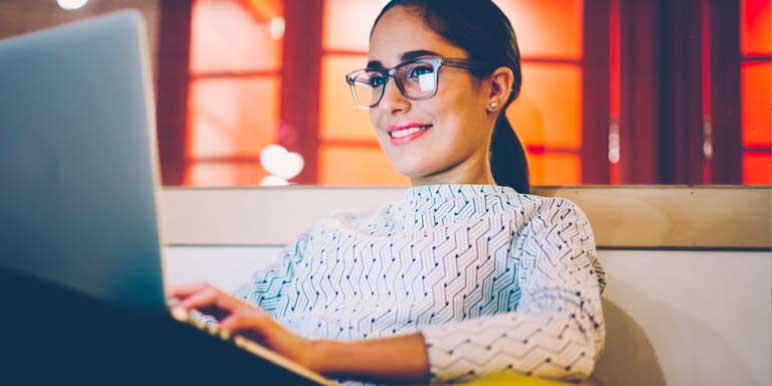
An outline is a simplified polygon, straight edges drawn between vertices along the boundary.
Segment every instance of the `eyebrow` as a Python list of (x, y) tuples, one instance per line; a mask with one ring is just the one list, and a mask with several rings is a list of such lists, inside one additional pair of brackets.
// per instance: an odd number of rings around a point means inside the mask
[[(432, 51), (426, 50), (415, 50), (411, 51), (408, 51), (400, 55), (400, 61), (406, 61), (426, 56), (441, 56), (440, 54)], [(368, 62), (367, 67), (369, 69), (380, 68), (384, 68), (383, 64), (379, 61), (375, 60), (377, 61), (372, 61)]]

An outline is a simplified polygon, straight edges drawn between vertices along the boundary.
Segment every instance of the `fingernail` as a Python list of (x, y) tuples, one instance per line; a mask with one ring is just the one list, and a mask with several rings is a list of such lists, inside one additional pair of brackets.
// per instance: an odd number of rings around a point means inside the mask
[(217, 324), (213, 323), (207, 323), (207, 331), (212, 335), (218, 335), (219, 333), (219, 327)]
[(172, 307), (171, 309), (171, 313), (174, 319), (178, 320), (183, 322), (188, 320), (188, 313), (181, 307)]
[(225, 330), (226, 329), (221, 329), (220, 332), (220, 337), (224, 340), (228, 340), (230, 339), (230, 335), (229, 331)]

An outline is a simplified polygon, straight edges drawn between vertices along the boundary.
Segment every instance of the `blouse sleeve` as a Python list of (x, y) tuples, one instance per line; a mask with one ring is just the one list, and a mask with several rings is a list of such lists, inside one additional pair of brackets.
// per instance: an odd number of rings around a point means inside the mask
[(421, 330), (428, 351), (432, 383), (446, 383), (465, 382), (484, 375), (508, 369), (527, 375), (564, 380), (578, 380), (587, 378), (592, 372), (605, 341), (605, 330), (600, 297), (605, 284), (604, 273), (597, 258), (592, 231), (584, 213), (570, 201), (559, 199), (547, 199), (539, 212), (525, 225), (517, 238), (511, 256), (517, 265), (521, 299), (515, 311), (428, 327)]
[(297, 239), (282, 249), (275, 261), (266, 269), (255, 272), (250, 280), (235, 291), (234, 295), (258, 306), (267, 312), (272, 314), (280, 302), (285, 286), (292, 282), (296, 274), (296, 267), (305, 261), (310, 242), (314, 239), (310, 230), (299, 235)]

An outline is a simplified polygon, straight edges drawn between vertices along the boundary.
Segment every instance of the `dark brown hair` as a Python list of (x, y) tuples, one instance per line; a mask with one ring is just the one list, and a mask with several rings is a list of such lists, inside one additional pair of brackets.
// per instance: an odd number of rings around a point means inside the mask
[(509, 186), (521, 193), (529, 193), (530, 189), (527, 160), (524, 148), (505, 115), (506, 108), (518, 97), (522, 83), (519, 48), (514, 30), (509, 20), (499, 7), (489, 0), (391, 0), (381, 11), (374, 24), (372, 29), (387, 11), (397, 6), (402, 6), (419, 13), (427, 26), (450, 43), (465, 50), (469, 55), (469, 59), (486, 65), (471, 73), (479, 78), (490, 75), (497, 67), (508, 67), (513, 71), (514, 77), (512, 92), (502, 109), (494, 127), (490, 149), (490, 165), (494, 179), (498, 185)]

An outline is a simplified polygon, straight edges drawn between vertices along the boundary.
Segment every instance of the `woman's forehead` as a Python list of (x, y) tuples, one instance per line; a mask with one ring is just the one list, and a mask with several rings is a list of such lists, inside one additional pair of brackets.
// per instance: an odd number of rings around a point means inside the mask
[(410, 12), (401, 7), (395, 7), (385, 13), (373, 30), (368, 53), (368, 61), (376, 61), (387, 67), (393, 66), (405, 60), (414, 53), (424, 51), (448, 57), (465, 57), (466, 51), (448, 42), (426, 25), (420, 15), (415, 12)]

